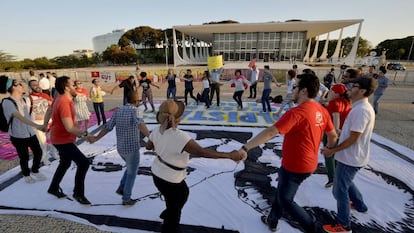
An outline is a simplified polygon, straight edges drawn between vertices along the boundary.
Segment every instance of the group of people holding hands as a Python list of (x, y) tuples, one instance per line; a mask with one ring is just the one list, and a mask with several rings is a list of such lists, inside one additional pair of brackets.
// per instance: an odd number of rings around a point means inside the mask
[[(187, 167), (191, 157), (198, 157), (231, 159), (237, 162), (246, 159), (251, 150), (265, 143), (280, 133), (284, 136), (281, 166), (278, 170), (278, 181), (275, 201), (268, 216), (262, 216), (261, 220), (273, 231), (277, 230), (278, 221), (284, 213), (290, 214), (306, 232), (351, 232), (350, 202), (356, 211), (365, 213), (368, 209), (363, 200), (363, 196), (352, 181), (359, 169), (368, 163), (370, 151), (369, 144), (375, 121), (375, 113), (367, 98), (376, 90), (377, 82), (374, 78), (361, 77), (350, 80), (351, 86), (347, 88), (344, 84), (333, 84), (328, 95), (330, 100), (326, 108), (315, 99), (320, 91), (320, 80), (312, 71), (297, 75), (296, 72), (287, 72), (294, 81), (289, 84), (288, 97), (296, 106), (287, 110), (277, 121), (244, 144), (230, 152), (220, 152), (202, 147), (184, 131), (178, 128), (187, 103), (175, 100), (176, 89), (169, 85), (167, 92), (167, 99), (160, 105), (156, 115), (158, 126), (150, 132), (138, 110), (141, 99), (136, 91), (124, 92), (125, 104), (114, 112), (111, 118), (96, 135), (90, 135), (86, 129), (82, 129), (78, 123), (74, 100), (80, 93), (75, 87), (81, 85), (65, 75), (56, 79), (55, 87), (58, 94), (48, 106), (42, 124), (35, 123), (31, 120), (30, 111), (23, 100), (23, 88), (18, 81), (3, 76), (0, 80), (0, 88), (5, 82), (5, 88), (18, 103), (17, 108), (11, 103), (2, 103), (7, 117), (15, 117), (9, 132), (13, 144), (18, 151), (24, 177), (30, 176), (30, 172), (39, 179), (46, 179), (39, 171), (41, 156), (41, 149), (32, 128), (44, 131), (50, 127), (51, 142), (60, 154), (59, 163), (47, 192), (59, 198), (67, 197), (60, 185), (63, 178), (72, 161), (77, 164), (73, 197), (79, 203), (87, 205), (91, 203), (85, 196), (85, 177), (90, 165), (88, 158), (78, 148), (75, 143), (77, 137), (82, 137), (90, 143), (94, 143), (116, 127), (117, 151), (126, 164), (126, 168), (115, 192), (122, 196), (122, 205), (133, 206), (137, 200), (130, 198), (139, 166), (142, 135), (147, 138), (145, 148), (156, 152), (151, 168), (154, 184), (163, 196), (167, 206), (160, 216), (163, 220), (162, 232), (179, 233), (179, 225), (182, 209), (188, 199), (189, 189), (185, 181)], [(302, 182), (317, 169), (319, 151), (328, 159), (335, 154), (334, 172), (329, 180), (333, 185), (333, 194), (338, 206), (337, 223), (323, 226), (309, 213), (295, 202), (294, 198)], [(217, 103), (219, 107), (219, 79), (222, 69), (203, 73), (203, 94), (208, 108), (211, 104), (210, 91), (217, 93)], [(244, 108), (241, 99), (243, 91), (255, 84), (242, 77), (241, 70), (236, 70), (235, 77), (227, 83), (235, 86), (234, 98), (240, 109)], [(268, 66), (264, 66), (264, 87), (262, 99), (263, 112), (271, 112), (268, 98), (274, 78)], [(152, 94), (148, 90), (152, 85), (157, 86), (146, 79), (146, 72), (141, 72), (140, 84), (143, 88), (142, 99), (148, 98), (153, 112)], [(183, 77), (187, 94), (198, 102), (192, 93), (191, 70), (187, 70), (187, 74)], [(27, 165), (29, 146), (34, 154), (33, 165), (30, 170)], [(24, 127), (28, 135), (20, 135), (20, 127)], [(169, 72), (168, 83), (174, 78), (173, 72)], [(119, 84), (125, 90), (129, 89), (129, 84)], [(325, 135), (326, 140), (321, 151), (320, 144)], [(48, 126), (50, 118), (53, 124)], [(256, 96), (254, 91), (250, 97)], [(132, 78), (129, 82), (133, 86)]]

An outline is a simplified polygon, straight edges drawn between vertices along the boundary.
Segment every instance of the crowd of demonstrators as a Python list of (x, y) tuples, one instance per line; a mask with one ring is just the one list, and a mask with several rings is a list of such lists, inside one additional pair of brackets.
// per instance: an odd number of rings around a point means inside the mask
[(220, 85), (221, 87), (222, 83), (220, 83), (220, 77), (224, 70), (224, 68), (222, 67), (218, 69), (213, 69), (209, 70), (209, 74), (210, 86), (209, 103), (211, 104), (213, 100), (214, 96), (214, 93), (216, 96), (216, 102), (217, 106), (220, 106)]
[(167, 99), (173, 98), (172, 99), (176, 100), (176, 90), (177, 92), (176, 84), (176, 80), (177, 76), (178, 75), (174, 74), (174, 69), (170, 68), (169, 67), (167, 76), (165, 78), (168, 84), (166, 96)]
[(264, 223), (267, 224), (270, 230), (276, 231), (279, 219), (282, 217), (283, 212), (286, 212), (296, 220), (306, 232), (318, 232), (321, 228), (321, 224), (315, 221), (313, 217), (302, 207), (297, 204), (294, 200), (296, 194), (302, 182), (312, 174), (317, 169), (319, 148), (323, 133), (327, 134), (328, 142), (328, 146), (332, 147), (337, 139), (337, 136), (328, 112), (324, 107), (315, 100), (317, 94), (319, 89), (320, 81), (315, 75), (309, 73), (298, 75), (298, 83), (293, 87), (293, 99), (299, 105), (290, 109), (273, 125), (267, 128), (246, 143), (239, 152), (247, 154), (248, 151), (270, 140), (278, 134), (284, 135), (282, 158), (282, 163), (278, 171), (278, 182), (275, 200), (271, 208), (270, 214), (261, 218)]
[(244, 92), (244, 90), (248, 88), (250, 84), (250, 83), (244, 75), (243, 77), (241, 70), (239, 69), (235, 71), (235, 76), (230, 80), (228, 84), (232, 87), (234, 87), (233, 99), (235, 100), (238, 106), (238, 109), (241, 110), (243, 109), (243, 105), (242, 96)]
[(116, 191), (116, 193), (122, 196), (122, 205), (134, 205), (137, 200), (131, 198), (132, 191), (139, 166), (140, 158), (140, 147), (141, 133), (148, 138), (149, 132), (142, 118), (139, 114), (138, 107), (140, 100), (137, 92), (130, 92), (128, 96), (128, 103), (114, 112), (111, 118), (102, 130), (100, 131), (98, 135), (92, 138), (91, 142), (97, 141), (111, 131), (116, 127), (117, 150), (120, 156), (126, 162), (126, 168)]
[(135, 77), (132, 75), (130, 75), (127, 79), (123, 80), (119, 85), (114, 86), (110, 93), (113, 94), (113, 93), (116, 89), (123, 88), (123, 105), (126, 105), (128, 96), (131, 92), (135, 92), (136, 90), (136, 86)]
[[(28, 183), (35, 183), (36, 180), (30, 175), (32, 175), (38, 180), (45, 180), (46, 178), (39, 170), (42, 157), (42, 151), (34, 129), (46, 132), (46, 127), (42, 124), (38, 124), (33, 121), (30, 112), (30, 105), (31, 107), (30, 99), (23, 96), (25, 92), (25, 88), (22, 82), (15, 79), (12, 79), (2, 75), (0, 78), (0, 93), (9, 93), (11, 97), (5, 98), (1, 101), (4, 116), (9, 125), (8, 132), (12, 144), (16, 149), (20, 162), (20, 166), (24, 180)], [(29, 168), (29, 147), (33, 154), (33, 160), (31, 168)]]
[(287, 72), (286, 80), (287, 86), (287, 94), (285, 98), (282, 102), (278, 111), (276, 114), (276, 116), (280, 116), (281, 113), (284, 109), (286, 105), (288, 105), (288, 109), (292, 108), (294, 106), (293, 93), (293, 88), (296, 84), (296, 72), (292, 69)]
[(100, 86), (99, 81), (98, 79), (93, 79), (92, 82), (93, 86), (90, 88), (89, 95), (92, 101), (98, 124), (99, 126), (103, 121), (103, 124), (106, 124), (106, 118), (104, 108), (104, 101), (103, 97), (106, 93), (104, 89)]
[(89, 126), (89, 119), (91, 114), (89, 110), (87, 105), (87, 101), (90, 101), (89, 95), (87, 90), (86, 89), (82, 87), (82, 82), (78, 80), (75, 81), (75, 86), (76, 96), (74, 99), (76, 116), (77, 122), (79, 127), (82, 128), (82, 122), (84, 122), (84, 129), (88, 130)]
[[(344, 84), (338, 83), (340, 84), (334, 84), (329, 91), (327, 101), (328, 99), (327, 109), (332, 119), (333, 124), (336, 131), (338, 135), (340, 135), (344, 122), (351, 108), (351, 104), (347, 88)], [(331, 157), (325, 157), (325, 166), (327, 170), (328, 181), (325, 185), (326, 189), (333, 185), (335, 169), (336, 163), (335, 165), (335, 160)], [(325, 134), (323, 142), (324, 146), (327, 146), (327, 141)]]
[(374, 92), (379, 83), (373, 78), (361, 77), (363, 78), (357, 78), (351, 81), (352, 85), (350, 92), (350, 96), (352, 103), (352, 108), (345, 120), (337, 145), (328, 144), (322, 151), (323, 155), (327, 157), (332, 156), (335, 152), (335, 159), (337, 162), (333, 186), (333, 195), (337, 202), (337, 215), (336, 217), (337, 223), (330, 225), (326, 225), (323, 227), (326, 232), (351, 232), (350, 203), (355, 210), (359, 212), (367, 212), (368, 208), (364, 202), (362, 195), (353, 181), (356, 174), (360, 169), (368, 164), (370, 153), (370, 142), (375, 122), (375, 113), (373, 108), (367, 98)]
[(250, 78), (250, 82), (251, 84), (249, 88), (249, 98), (255, 99), (256, 98), (257, 90), (257, 83), (259, 79), (259, 70), (256, 65), (255, 63), (251, 68)]
[(374, 91), (373, 105), (375, 113), (376, 114), (378, 114), (378, 109), (379, 101), (388, 86), (389, 79), (385, 76), (385, 75), (387, 71), (385, 67), (383, 65), (381, 68), (380, 66), (379, 72), (377, 77), (378, 83), (378, 88)]
[(265, 65), (264, 68), (264, 72), (262, 77), (263, 85), (262, 97), (261, 98), (262, 108), (263, 112), (272, 112), (271, 106), (270, 103), (270, 98), (269, 98), (272, 91), (272, 87), (271, 86), (272, 82), (275, 82), (275, 85), (278, 87), (282, 86), (277, 82), (276, 78), (272, 75), (272, 74), (268, 65)]
[(182, 80), (184, 80), (185, 84), (185, 90), (184, 95), (186, 107), (188, 104), (188, 93), (192, 99), (193, 98), (196, 102), (197, 106), (198, 104), (198, 99), (194, 96), (193, 92), (194, 88), (193, 85), (194, 77), (193, 77), (191, 69), (187, 69), (186, 71), (187, 73), (182, 77), (179, 78)]
[(148, 80), (147, 73), (145, 72), (140, 72), (140, 74), (139, 74), (141, 78), (139, 81), (139, 87), (142, 87), (142, 101), (146, 111), (148, 110), (147, 105), (146, 106), (147, 100), (150, 104), (152, 109), (151, 112), (155, 112), (155, 109), (153, 101), (153, 94), (151, 88), (151, 86), (157, 87), (158, 89), (161, 88), (157, 85), (153, 84), (151, 80), (149, 78)]
[[(30, 94), (31, 106), (31, 111), (32, 120), (37, 124), (43, 124), (45, 115), (47, 111), (47, 109), (51, 106), (52, 102), (52, 98), (47, 94), (42, 92), (41, 88), (40, 88), (37, 80), (34, 79), (29, 81)], [(40, 145), (42, 150), (42, 158), (41, 162), (45, 165), (49, 165), (50, 163), (48, 152), (49, 151), (54, 158), (58, 158), (56, 150), (52, 144), (49, 150), (48, 151), (47, 137), (46, 132), (39, 130), (35, 128), (35, 132)]]
[(85, 137), (85, 139), (89, 141), (91, 140), (87, 130), (83, 130), (79, 128), (76, 120), (76, 116), (73, 98), (77, 96), (74, 83), (71, 77), (63, 76), (56, 79), (56, 89), (59, 94), (53, 101), (52, 105), (48, 110), (45, 117), (44, 124), (46, 127), (51, 117), (53, 122), (50, 128), (52, 144), (57, 148), (60, 156), (59, 164), (55, 172), (48, 190), (49, 193), (59, 198), (63, 198), (67, 196), (61, 189), (60, 184), (66, 172), (70, 166), (72, 161), (77, 165), (73, 193), (73, 198), (81, 204), (89, 205), (90, 204), (89, 200), (85, 197), (85, 180), (86, 174), (89, 168), (89, 161), (86, 157), (75, 144), (76, 137)]
[(189, 189), (186, 183), (187, 169), (190, 157), (223, 158), (231, 159), (237, 161), (243, 159), (243, 154), (236, 151), (228, 152), (219, 152), (203, 148), (185, 132), (178, 128), (182, 114), (184, 113), (185, 107), (184, 103), (180, 101), (166, 100), (160, 105), (159, 110), (156, 116), (157, 121), (160, 125), (151, 132), (147, 145), (147, 149), (153, 149), (157, 154), (153, 161), (151, 168), (154, 184), (164, 197), (166, 204), (166, 209), (161, 212), (160, 217), (163, 221), (161, 233), (175, 233), (180, 232), (179, 226), (182, 210), (189, 196)]

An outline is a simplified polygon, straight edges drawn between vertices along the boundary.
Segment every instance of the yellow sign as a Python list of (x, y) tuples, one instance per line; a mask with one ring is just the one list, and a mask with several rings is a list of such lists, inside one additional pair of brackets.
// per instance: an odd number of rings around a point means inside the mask
[(212, 56), (208, 57), (208, 69), (218, 69), (222, 67), (223, 66), (223, 62), (222, 55), (218, 55), (216, 56)]

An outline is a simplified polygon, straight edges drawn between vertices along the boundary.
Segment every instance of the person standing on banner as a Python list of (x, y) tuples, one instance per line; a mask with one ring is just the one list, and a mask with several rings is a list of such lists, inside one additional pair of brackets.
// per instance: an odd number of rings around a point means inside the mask
[(140, 155), (140, 146), (141, 134), (148, 138), (149, 132), (142, 118), (139, 114), (138, 106), (140, 101), (138, 92), (130, 92), (128, 96), (128, 103), (114, 112), (111, 118), (105, 126), (99, 133), (98, 135), (93, 138), (93, 142), (97, 141), (111, 131), (116, 127), (116, 131), (117, 151), (126, 164), (126, 169), (122, 177), (119, 185), (116, 191), (116, 193), (122, 196), (122, 205), (129, 206), (134, 205), (138, 200), (130, 199), (139, 167)]
[(82, 86), (82, 82), (76, 79), (75, 84), (76, 96), (74, 99), (75, 106), (76, 116), (78, 123), (79, 128), (82, 128), (82, 122), (84, 122), (84, 129), (88, 130), (89, 126), (89, 119), (91, 114), (89, 110), (87, 105), (87, 101), (90, 101), (89, 94), (88, 96), (88, 91), (84, 88)]
[[(53, 100), (50, 96), (45, 93), (43, 93), (39, 85), (37, 80), (29, 80), (29, 86), (31, 90), (30, 97), (32, 102), (32, 106), (31, 104), (32, 109), (31, 113), (33, 121), (38, 124), (43, 124), (45, 115), (48, 109), (51, 105)], [(44, 165), (51, 165), (48, 157), (47, 140), (46, 133), (40, 130), (35, 130), (35, 132), (42, 150), (42, 161)], [(51, 145), (50, 151), (55, 158), (57, 157), (56, 153), (56, 149)]]
[(163, 221), (161, 233), (176, 233), (180, 232), (180, 222), (182, 210), (188, 199), (189, 193), (189, 189), (185, 179), (187, 175), (187, 169), (191, 154), (192, 157), (201, 157), (215, 159), (231, 159), (235, 161), (239, 161), (243, 158), (243, 154), (237, 151), (227, 152), (219, 152), (209, 149), (203, 148), (185, 132), (179, 129), (178, 125), (185, 110), (185, 106), (182, 101), (166, 100), (160, 106), (157, 114), (156, 119), (159, 124), (151, 133), (146, 148), (155, 151), (157, 155), (154, 159), (151, 168), (153, 182), (164, 198), (166, 207), (159, 216)]
[(203, 74), (202, 81), (203, 91), (201, 96), (201, 100), (206, 103), (205, 104), (206, 108), (209, 109), (211, 104), (209, 95), (210, 91), (210, 82), (209, 71), (205, 71)]
[(260, 220), (267, 225), (271, 231), (276, 231), (279, 219), (282, 217), (284, 212), (288, 214), (308, 233), (321, 232), (322, 228), (321, 224), (315, 221), (315, 218), (302, 207), (295, 202), (295, 196), (301, 184), (305, 180), (317, 169), (319, 149), (324, 131), (327, 135), (328, 139), (328, 146), (332, 147), (335, 143), (337, 136), (328, 112), (324, 107), (314, 100), (319, 89), (320, 81), (314, 74), (301, 74), (296, 86), (293, 89), (293, 99), (299, 105), (290, 109), (275, 123), (262, 131), (244, 145), (238, 152), (244, 153), (246, 159), (248, 151), (267, 142), (277, 135), (280, 134), (284, 135), (281, 165), (278, 170), (278, 180), (275, 198), (268, 216), (263, 215)]
[(222, 85), (220, 82), (220, 77), (223, 72), (223, 67), (221, 67), (221, 68), (209, 70), (210, 90), (210, 97), (209, 102), (211, 105), (214, 96), (214, 92), (216, 94), (216, 98), (217, 106), (220, 106), (220, 86)]
[(188, 98), (188, 94), (190, 94), (190, 97), (194, 99), (195, 100), (197, 105), (198, 105), (198, 101), (196, 97), (194, 96), (193, 92), (194, 88), (193, 85), (194, 77), (193, 77), (191, 69), (187, 69), (187, 74), (186, 74), (182, 77), (179, 78), (185, 81), (185, 92), (184, 94), (186, 107), (188, 104), (187, 100)]
[(135, 77), (132, 75), (126, 79), (122, 81), (121, 82), (119, 85), (114, 86), (110, 93), (111, 93), (111, 96), (115, 90), (120, 88), (124, 88), (123, 91), (123, 105), (126, 105), (128, 96), (131, 92), (135, 92), (136, 90), (136, 86)]
[(90, 96), (92, 100), (95, 113), (97, 118), (98, 124), (99, 126), (101, 123), (101, 117), (102, 119), (103, 124), (106, 124), (106, 118), (104, 108), (104, 101), (103, 96), (106, 94), (103, 90), (99, 84), (99, 80), (97, 79), (93, 79), (92, 82), (93, 86), (90, 89)]
[(251, 84), (249, 90), (250, 93), (248, 98), (252, 98), (254, 99), (256, 98), (257, 90), (257, 84), (259, 76), (259, 70), (256, 65), (257, 64), (253, 64), (251, 68), (250, 80)]
[(352, 86), (350, 92), (350, 96), (352, 104), (352, 108), (345, 120), (339, 139), (338, 144), (334, 146), (330, 144), (321, 150), (322, 154), (327, 157), (331, 157), (334, 153), (337, 163), (335, 173), (332, 193), (337, 203), (337, 209), (336, 224), (324, 225), (323, 228), (326, 232), (352, 232), (351, 227), (351, 217), (350, 213), (351, 205), (357, 211), (363, 213), (367, 212), (368, 208), (364, 202), (362, 195), (353, 181), (358, 171), (369, 163), (371, 139), (375, 123), (375, 113), (373, 108), (367, 98), (374, 92), (378, 85), (377, 80), (371, 78), (363, 77), (351, 80)]
[[(46, 180), (46, 178), (43, 174), (39, 172), (40, 164), (42, 157), (42, 150), (34, 130), (34, 128), (45, 132), (47, 127), (35, 123), (30, 116), (30, 101), (23, 96), (25, 89), (22, 83), (14, 79), (11, 79), (3, 75), (0, 78), (0, 93), (4, 94), (6, 92), (10, 93), (10, 97), (6, 98), (1, 101), (4, 116), (9, 125), (8, 132), (12, 144), (16, 149), (20, 162), (20, 166), (25, 182), (31, 184), (37, 181), (31, 177), (31, 173), (37, 180)], [(29, 147), (33, 154), (33, 161), (31, 169), (29, 167)]]
[(167, 78), (165, 78), (168, 83), (166, 98), (169, 99), (172, 97), (172, 99), (176, 100), (176, 89), (177, 91), (176, 84), (176, 79), (177, 75), (175, 73), (174, 75), (174, 70), (171, 68), (168, 69), (168, 73), (166, 77)]
[(59, 94), (53, 101), (52, 105), (46, 113), (44, 125), (47, 126), (50, 118), (52, 118), (52, 124), (50, 128), (51, 136), (51, 141), (58, 151), (60, 156), (59, 163), (47, 192), (59, 198), (63, 198), (67, 196), (61, 189), (60, 184), (66, 172), (71, 165), (72, 161), (76, 164), (76, 170), (73, 194), (73, 198), (81, 204), (86, 205), (91, 205), (90, 201), (85, 196), (85, 179), (90, 163), (88, 159), (79, 149), (75, 143), (77, 137), (82, 137), (90, 142), (92, 138), (88, 135), (88, 131), (80, 129), (77, 123), (74, 103), (73, 98), (76, 97), (76, 92), (74, 83), (70, 77), (65, 76), (57, 77), (55, 85), (56, 90)]
[(238, 105), (238, 109), (241, 110), (243, 109), (242, 94), (243, 96), (244, 90), (246, 90), (247, 89), (250, 84), (250, 83), (246, 78), (246, 77), (242, 75), (242, 73), (240, 69), (239, 69), (235, 71), (235, 77), (231, 80), (229, 82), (230, 86), (233, 87), (234, 87), (234, 91), (233, 98), (236, 102)]
[(271, 85), (273, 81), (274, 83), (275, 81), (276, 86), (280, 87), (280, 85), (277, 81), (272, 74), (268, 65), (265, 65), (264, 68), (264, 73), (262, 79), (264, 84), (264, 88), (262, 94), (261, 100), (263, 111), (264, 112), (271, 112), (270, 98), (269, 98), (272, 91)]
[(284, 109), (286, 105), (288, 105), (288, 109), (292, 108), (294, 106), (294, 102), (292, 98), (293, 96), (293, 88), (296, 84), (296, 78), (295, 80), (296, 74), (296, 73), (293, 69), (288, 71), (286, 79), (287, 79), (287, 94), (285, 98), (282, 102), (279, 109), (275, 115), (279, 117), (281, 113)]
[(141, 72), (140, 74), (141, 80), (139, 80), (139, 88), (141, 85), (143, 89), (142, 94), (142, 101), (145, 108), (144, 111), (147, 111), (147, 104), (146, 106), (147, 101), (147, 99), (150, 104), (152, 109), (151, 112), (154, 112), (155, 110), (155, 109), (153, 101), (153, 95), (152, 93), (151, 86), (156, 86), (159, 90), (159, 86), (152, 83), (152, 82), (149, 78), (148, 80), (147, 73), (145, 72)]

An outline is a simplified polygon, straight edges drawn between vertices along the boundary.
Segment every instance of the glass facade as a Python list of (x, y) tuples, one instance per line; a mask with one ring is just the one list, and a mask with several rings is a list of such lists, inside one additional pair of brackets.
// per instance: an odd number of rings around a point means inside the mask
[(282, 61), (291, 59), (302, 60), (306, 49), (306, 32), (254, 32), (250, 33), (217, 33), (213, 34), (213, 49), (214, 54), (219, 54), (223, 55), (223, 61), (249, 61), (254, 58), (260, 61), (268, 62), (273, 61)]

